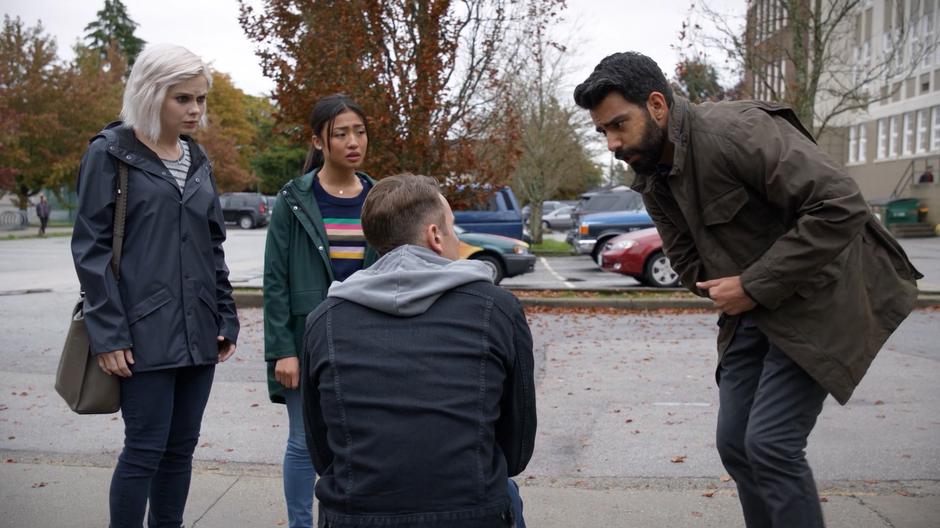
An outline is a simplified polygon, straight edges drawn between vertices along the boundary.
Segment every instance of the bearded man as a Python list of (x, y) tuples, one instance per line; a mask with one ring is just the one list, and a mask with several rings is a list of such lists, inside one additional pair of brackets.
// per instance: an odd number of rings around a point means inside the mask
[(917, 296), (915, 280), (921, 278), (899, 245), (871, 213), (855, 182), (821, 150), (790, 108), (758, 101), (719, 102), (696, 105), (674, 95), (657, 63), (640, 53), (628, 52), (607, 56), (574, 92), (575, 103), (586, 109), (617, 158), (628, 163), (638, 173), (632, 188), (640, 193), (662, 237), (664, 250), (685, 287), (700, 296), (711, 298), (719, 311), (717, 380), (719, 388), (717, 447), (724, 466), (735, 481), (747, 527), (824, 527), (815, 481), (803, 451), (828, 393), (845, 405), (884, 342), (912, 310)]

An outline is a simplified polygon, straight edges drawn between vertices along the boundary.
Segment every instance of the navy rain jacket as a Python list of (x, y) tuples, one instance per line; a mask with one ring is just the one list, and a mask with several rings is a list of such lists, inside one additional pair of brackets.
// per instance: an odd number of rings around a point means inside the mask
[[(223, 217), (209, 160), (193, 139), (183, 136), (190, 148), (191, 166), (183, 193), (160, 159), (134, 136), (133, 131), (116, 121), (94, 136), (83, 158), (77, 184), (79, 203), (72, 239), (72, 252), (78, 277), (85, 294), (84, 313), (93, 355), (130, 347), (136, 363), (130, 367), (136, 372), (187, 366), (216, 364), (218, 360), (217, 335), (236, 342), (239, 327), (222, 246), (226, 236)], [(111, 272), (112, 230), (119, 161), (129, 166), (127, 213), (119, 283)]]

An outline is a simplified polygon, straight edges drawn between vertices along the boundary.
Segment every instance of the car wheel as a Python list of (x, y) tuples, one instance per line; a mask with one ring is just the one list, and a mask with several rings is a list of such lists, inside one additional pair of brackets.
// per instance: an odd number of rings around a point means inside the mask
[(542, 226), (544, 230), (550, 230), (552, 229), (550, 223), (546, 221), (542, 221)]
[(494, 284), (499, 284), (504, 277), (503, 265), (502, 264), (497, 257), (489, 254), (479, 254), (469, 257), (473, 260), (480, 261), (489, 267), (492, 274)]
[(592, 259), (597, 265), (598, 267), (602, 267), (602, 254), (610, 238), (608, 237), (597, 241), (592, 249), (592, 254), (591, 252)]
[(677, 274), (673, 269), (668, 259), (663, 252), (657, 251), (648, 258), (645, 267), (643, 282), (651, 286), (664, 288), (665, 287), (675, 287), (679, 282), (679, 278)]
[(254, 221), (250, 215), (244, 215), (239, 218), (238, 224), (241, 229), (252, 229), (254, 226)]

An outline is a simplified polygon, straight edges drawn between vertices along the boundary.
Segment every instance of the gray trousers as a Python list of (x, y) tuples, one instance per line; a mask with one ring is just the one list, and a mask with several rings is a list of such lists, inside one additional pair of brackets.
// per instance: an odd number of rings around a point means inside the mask
[(807, 439), (815, 424), (827, 394), (824, 389), (768, 339), (746, 316), (739, 324), (732, 341), (718, 368), (720, 403), (717, 432), (717, 447), (724, 466), (736, 484), (747, 528), (823, 528), (824, 524), (820, 503), (812, 472), (805, 458)]

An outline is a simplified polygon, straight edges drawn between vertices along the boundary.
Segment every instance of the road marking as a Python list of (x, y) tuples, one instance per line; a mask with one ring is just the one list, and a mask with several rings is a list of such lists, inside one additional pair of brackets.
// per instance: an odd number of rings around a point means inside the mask
[(574, 286), (563, 277), (556, 272), (549, 264), (545, 258), (546, 257), (539, 257), (542, 264), (548, 270), (551, 275), (559, 281), (563, 283), (568, 289), (574, 289)]
[(709, 407), (712, 405), (710, 403), (700, 402), (654, 402), (653, 405), (656, 406), (663, 406), (676, 407), (680, 406), (701, 407)]

